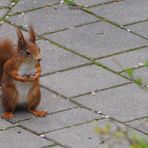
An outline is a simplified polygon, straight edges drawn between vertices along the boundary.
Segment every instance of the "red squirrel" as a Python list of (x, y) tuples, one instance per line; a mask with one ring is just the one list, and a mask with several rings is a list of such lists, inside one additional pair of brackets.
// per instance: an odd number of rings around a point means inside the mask
[(1, 116), (1, 118), (8, 119), (10, 119), (14, 117), (13, 113), (18, 105), (24, 103), (28, 106), (27, 107), (28, 111), (38, 117), (43, 117), (47, 115), (47, 111), (40, 111), (35, 109), (39, 105), (41, 98), (40, 86), (39, 79), (41, 72), (40, 60), (41, 61), (40, 49), (35, 42), (36, 40), (36, 36), (34, 30), (32, 26), (29, 26), (29, 35), (30, 35), (29, 39), (25, 39), (23, 35), (23, 34), (19, 28), (16, 28), (16, 30), (18, 38), (18, 42), (16, 47), (14, 47), (13, 42), (9, 39), (2, 40), (0, 43), (0, 82), (2, 86), (2, 107), (3, 105), (5, 111)]

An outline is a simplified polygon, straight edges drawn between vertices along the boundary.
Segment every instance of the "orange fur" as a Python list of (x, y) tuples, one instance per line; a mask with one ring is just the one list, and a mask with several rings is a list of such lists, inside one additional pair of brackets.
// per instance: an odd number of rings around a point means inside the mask
[(1, 87), (2, 79), (3, 69), (4, 63), (12, 57), (15, 53), (13, 44), (11, 40), (7, 38), (5, 39), (3, 39), (0, 43), (0, 85)]
[[(26, 101), (27, 106), (28, 110), (36, 116), (37, 116), (41, 117), (46, 116), (47, 112), (43, 111), (39, 111), (35, 108), (39, 105), (41, 97), (40, 90), (39, 78), (41, 73), (41, 67), (39, 62), (40, 60), (40, 51), (39, 47), (35, 44), (35, 35), (33, 27), (29, 26), (30, 30), (29, 32), (30, 36), (29, 40), (26, 40), (23, 35), (19, 28), (17, 28), (18, 41), (18, 45), (15, 49), (12, 42), (10, 39), (6, 39), (0, 42), (0, 63), (1, 71), (0, 75), (2, 78), (2, 104), (5, 110), (5, 113), (0, 117), (7, 119), (13, 118), (13, 113), (19, 102), (20, 101), (22, 92), (19, 92), (19, 88), (17, 85), (18, 81), (20, 86), (21, 83), (21, 86), (26, 87), (26, 84), (29, 84), (30, 88), (28, 89), (30, 89), (26, 95), (27, 97), (25, 101)], [(30, 65), (33, 65), (33, 72), (32, 74), (32, 70), (30, 74)]]

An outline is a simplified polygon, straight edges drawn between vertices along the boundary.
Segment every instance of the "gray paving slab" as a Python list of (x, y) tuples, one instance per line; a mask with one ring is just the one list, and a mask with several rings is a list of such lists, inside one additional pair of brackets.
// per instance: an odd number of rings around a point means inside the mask
[[(101, 137), (100, 135), (95, 132), (95, 128), (98, 127), (96, 126), (103, 127), (108, 124), (111, 125), (113, 131), (118, 127), (119, 127), (124, 130), (125, 130), (125, 127), (122, 125), (117, 124), (119, 123), (112, 123), (107, 120), (103, 120), (93, 123), (88, 123), (83, 125), (71, 127), (72, 128), (62, 129), (63, 130), (53, 132), (46, 134), (46, 136), (52, 139), (56, 140), (64, 145), (66, 145), (71, 148), (77, 148), (75, 147), (82, 148), (103, 148), (108, 146), (109, 147), (122, 148), (129, 147), (129, 145), (127, 141), (121, 141), (121, 143), (118, 143), (115, 139), (114, 142), (112, 137), (110, 140), (105, 137)], [(129, 129), (129, 134), (131, 133), (135, 133), (135, 131)], [(141, 135), (140, 133), (136, 132), (136, 134)], [(105, 141), (104, 142), (102, 145), (101, 141)], [(113, 143), (113, 145), (110, 144)]]
[(7, 6), (11, 3), (10, 2), (9, 0), (0, 0), (0, 6)]
[(50, 32), (73, 26), (78, 25), (85, 23), (86, 23), (97, 20), (96, 19), (96, 18), (80, 10), (69, 9), (69, 7), (65, 5), (60, 5), (56, 6), (49, 8), (40, 9), (36, 11), (32, 11), (28, 13), (23, 14), (25, 15), (14, 16), (10, 18), (10, 21), (19, 25), (20, 25), (24, 26), (29, 24), (30, 22), (36, 28), (36, 32), (39, 34), (47, 32)]
[(116, 71), (121, 71), (126, 69), (130, 67), (136, 67), (141, 65), (139, 64), (146, 62), (144, 61), (148, 60), (148, 54), (147, 56), (148, 50), (148, 48), (141, 48), (143, 49), (139, 49), (131, 52), (127, 52), (122, 54), (117, 55), (102, 59), (96, 61), (103, 64), (107, 66)]
[(142, 119), (134, 121), (127, 123), (129, 125), (132, 127), (133, 127), (143, 132), (148, 134), (148, 118), (143, 118), (145, 119)]
[(148, 20), (147, 22), (139, 23), (134, 25), (126, 26), (126, 28), (131, 30), (132, 31), (145, 37), (148, 38), (148, 30), (147, 25), (148, 27)]
[(42, 59), (41, 63), (42, 69), (42, 73), (50, 73), (71, 67), (84, 64), (84, 63), (88, 63), (88, 61), (80, 57), (79, 57), (76, 55), (63, 49), (58, 47), (51, 44), (47, 41), (43, 41), (44, 40), (40, 41), (37, 41), (38, 46), (41, 48)]
[(131, 48), (134, 48), (141, 45), (146, 44), (147, 44), (145, 40), (128, 32), (121, 29), (105, 22), (99, 22), (95, 23), (80, 27), (78, 27), (68, 30), (65, 31), (52, 34), (45, 36), (52, 40), (61, 44), (76, 51), (77, 52), (87, 56), (91, 58), (95, 58), (100, 57), (111, 54)]
[(86, 6), (90, 6), (100, 4), (102, 3), (112, 1), (110, 0), (90, 0), (92, 1), (88, 0), (75, 0), (74, 2), (77, 4)]
[(146, 0), (125, 0), (117, 3), (113, 3), (109, 5), (100, 6), (95, 8), (92, 8), (91, 10), (98, 15), (101, 16), (105, 17), (112, 20), (113, 21), (121, 25), (127, 24), (139, 21), (144, 20), (148, 18), (147, 9), (148, 1)]
[[(140, 78), (142, 79), (142, 82), (146, 85), (148, 85), (148, 77), (147, 72), (148, 74), (148, 68), (146, 67), (142, 68), (136, 69), (133, 71), (133, 76), (135, 79)], [(127, 73), (125, 72), (121, 73), (127, 76)], [(145, 88), (146, 90), (147, 90), (147, 88)], [(147, 92), (147, 91), (146, 91), (146, 92)]]
[(80, 68), (75, 69), (73, 70), (67, 71), (60, 73), (56, 73), (56, 74), (44, 77), (41, 78), (41, 84), (49, 88), (58, 92), (59, 93), (64, 95), (68, 97), (76, 96), (80, 94), (85, 94), (83, 93), (91, 92), (97, 89), (101, 89), (113, 86), (119, 84), (127, 82), (128, 81), (124, 79), (119, 76), (112, 73), (106, 70), (94, 65), (90, 65), (92, 66), (87, 66)]
[(96, 119), (101, 117), (99, 115), (85, 109), (77, 108), (75, 109), (74, 109), (57, 113), (53, 114), (50, 115), (45, 118), (38, 118), (25, 121), (18, 123), (21, 125), (38, 133), (43, 133), (48, 131), (57, 130), (65, 127), (70, 126), (81, 123)]
[(6, 10), (4, 10), (0, 9), (0, 18), (4, 17), (3, 16), (6, 12)]
[(63, 148), (60, 146), (54, 146), (56, 147), (52, 147), (55, 148)]
[(42, 147), (40, 148), (48, 148), (50, 147), (55, 148), (63, 148), (63, 147), (56, 145), (55, 146), (53, 145), (54, 146), (51, 145)]
[(9, 122), (2, 119), (0, 119), (0, 130), (3, 129), (13, 126), (13, 124), (9, 123)]
[[(75, 107), (76, 107), (76, 105), (69, 102), (69, 101), (62, 98), (42, 88), (41, 90), (41, 94), (42, 98), (40, 103), (38, 107), (39, 110), (44, 110), (49, 112), (47, 113), (51, 113), (63, 110), (68, 109)], [(34, 117), (34, 116), (26, 111), (26, 108), (22, 108), (20, 107), (17, 111), (16, 109), (15, 115), (14, 113), (15, 117), (15, 118), (12, 119), (11, 122), (16, 122), (27, 119)]]
[(13, 40), (14, 44), (18, 43), (17, 42), (17, 37), (15, 29), (15, 27), (13, 27), (13, 26), (6, 23), (3, 23), (1, 27), (0, 25), (0, 40), (6, 38), (11, 38), (9, 39)]
[(53, 144), (53, 142), (48, 141), (38, 136), (37, 136), (26, 130), (16, 127), (17, 128), (13, 128), (6, 130), (0, 132), (0, 147), (5, 148), (13, 148), (11, 147), (20, 148), (31, 148), (35, 147), (36, 148), (40, 148), (46, 145)]
[(15, 7), (13, 7), (10, 13), (12, 14), (16, 12), (20, 12), (28, 10), (33, 9), (40, 7), (42, 7), (48, 5), (52, 5), (60, 1), (58, 0), (30, 0), (32, 1), (28, 0), (22, 0), (18, 2)]
[(82, 104), (95, 110), (100, 111), (103, 113), (113, 117), (121, 121), (128, 121), (133, 119), (142, 117), (147, 115), (148, 113), (147, 94), (144, 90), (139, 88), (139, 87), (134, 84), (129, 84), (131, 85), (127, 85), (120, 87), (116, 88), (107, 90), (105, 91), (97, 92), (95, 96), (89, 95), (76, 98), (74, 100)]

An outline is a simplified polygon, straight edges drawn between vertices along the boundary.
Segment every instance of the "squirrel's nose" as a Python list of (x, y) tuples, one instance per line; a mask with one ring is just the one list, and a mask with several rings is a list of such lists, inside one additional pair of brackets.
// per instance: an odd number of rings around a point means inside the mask
[(38, 58), (37, 61), (40, 62), (41, 60), (41, 58)]

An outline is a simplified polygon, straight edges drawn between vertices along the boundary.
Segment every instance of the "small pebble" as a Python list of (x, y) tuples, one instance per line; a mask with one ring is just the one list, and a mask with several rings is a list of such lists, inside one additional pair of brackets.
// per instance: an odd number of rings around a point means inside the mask
[(24, 16), (24, 12), (22, 12), (19, 16), (19, 17), (23, 17)]
[(23, 25), (27, 28), (29, 26), (27, 25)]
[(35, 4), (38, 2), (36, 1), (32, 2)]
[(44, 138), (46, 136), (44, 135), (40, 135), (40, 137)]
[(64, 2), (64, 0), (61, 0), (60, 3), (63, 4)]
[(8, 128), (2, 128), (2, 130), (6, 130)]
[(14, 6), (16, 4), (13, 2), (12, 1), (11, 6)]
[(4, 22), (5, 21), (0, 21), (0, 24), (3, 24)]
[(93, 91), (92, 94), (94, 96), (97, 94)]
[(70, 27), (68, 28), (71, 29), (75, 28), (76, 27), (72, 26)]
[(126, 30), (129, 32), (132, 30), (128, 29)]
[(100, 111), (95, 112), (98, 114), (103, 113)]
[(142, 66), (145, 64), (140, 62), (140, 63), (137, 65)]
[(107, 119), (111, 116), (108, 115), (103, 116)]
[(6, 19), (9, 19), (9, 16), (6, 16)]

